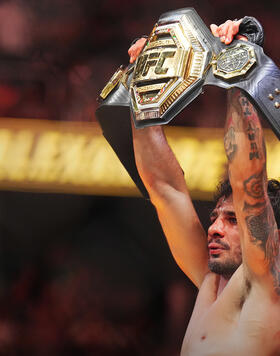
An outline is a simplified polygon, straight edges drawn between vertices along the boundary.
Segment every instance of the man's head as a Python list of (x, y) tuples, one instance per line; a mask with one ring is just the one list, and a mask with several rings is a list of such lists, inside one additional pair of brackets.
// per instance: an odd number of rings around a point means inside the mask
[[(209, 269), (213, 272), (222, 275), (229, 279), (242, 262), (242, 258), (239, 232), (233, 206), (232, 195), (232, 191), (228, 178), (218, 186), (217, 192), (215, 198), (216, 206), (210, 216), (212, 222), (208, 230), (209, 263)], [(280, 229), (280, 183), (276, 180), (268, 180), (268, 194), (274, 213), (278, 229)]]

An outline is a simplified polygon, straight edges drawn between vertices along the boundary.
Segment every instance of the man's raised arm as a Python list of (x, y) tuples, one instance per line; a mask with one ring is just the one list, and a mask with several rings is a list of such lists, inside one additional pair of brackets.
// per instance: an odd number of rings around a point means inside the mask
[(208, 270), (208, 256), (206, 235), (203, 229), (193, 206), (184, 178), (182, 170), (167, 142), (163, 131), (161, 127), (157, 126), (137, 130), (133, 127), (133, 137), (135, 156), (137, 167), (140, 175), (149, 193), (152, 202), (156, 208), (162, 227), (170, 247), (172, 253), (177, 263), (184, 272), (193, 282), (199, 288)]
[[(161, 127), (152, 127), (139, 130), (133, 130), (135, 158), (139, 173), (149, 193), (152, 202), (155, 206), (161, 223), (173, 255), (177, 263), (193, 282), (196, 286), (200, 286), (208, 269), (208, 255), (206, 235), (195, 211), (185, 182), (182, 170), (167, 142), (165, 136)], [(221, 38), (221, 42), (230, 43), (238, 33), (241, 21), (229, 21), (219, 26), (211, 25), (211, 29), (214, 35)], [(141, 38), (132, 45), (128, 52), (130, 56), (130, 61), (132, 64), (141, 52), (147, 39)]]
[(240, 231), (243, 263), (247, 277), (251, 280), (267, 286), (276, 293), (280, 294), (280, 267), (279, 244), (279, 235), (272, 207), (267, 192), (266, 154), (262, 128), (258, 114), (254, 107), (241, 91), (236, 89), (229, 92), (229, 102), (225, 138), (225, 148), (228, 160), (230, 181), (233, 191), (233, 199), (235, 211)]

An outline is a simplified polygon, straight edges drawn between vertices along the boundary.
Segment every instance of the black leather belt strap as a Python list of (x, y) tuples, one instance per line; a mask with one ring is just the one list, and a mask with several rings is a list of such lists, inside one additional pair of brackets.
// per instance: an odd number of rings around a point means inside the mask
[[(138, 173), (134, 157), (130, 113), (130, 97), (127, 89), (122, 84), (117, 87), (99, 107), (96, 112), (96, 116), (102, 129), (104, 136), (115, 152), (121, 162), (135, 183), (137, 187), (145, 198), (149, 198), (148, 193)], [(129, 77), (128, 84), (131, 82), (132, 72)]]
[(238, 88), (244, 91), (252, 100), (263, 116), (269, 123), (276, 136), (280, 139), (280, 70), (270, 58), (264, 54), (262, 47), (254, 44), (250, 44), (254, 47), (257, 59), (258, 67), (253, 71), (249, 72), (247, 76), (240, 81), (236, 82), (227, 82), (218, 78), (210, 70), (207, 76), (204, 85), (213, 85), (228, 89), (231, 88)]

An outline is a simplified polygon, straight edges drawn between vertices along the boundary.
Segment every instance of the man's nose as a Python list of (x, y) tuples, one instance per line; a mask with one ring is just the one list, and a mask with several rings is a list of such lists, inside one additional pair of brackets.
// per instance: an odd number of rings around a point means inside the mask
[(222, 219), (221, 218), (217, 218), (210, 226), (208, 230), (208, 236), (212, 238), (219, 238), (224, 237), (224, 223)]

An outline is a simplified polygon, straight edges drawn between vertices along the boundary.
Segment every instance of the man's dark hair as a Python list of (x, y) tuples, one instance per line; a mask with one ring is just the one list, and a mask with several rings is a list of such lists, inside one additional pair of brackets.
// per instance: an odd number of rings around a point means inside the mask
[[(270, 200), (273, 210), (278, 229), (280, 229), (280, 183), (278, 180), (274, 179), (270, 179), (269, 181), (268, 179), (268, 186), (267, 188), (268, 196)], [(224, 180), (218, 185), (214, 198), (215, 205), (218, 201), (221, 197), (223, 197), (227, 198), (232, 195), (232, 189), (228, 178)]]

